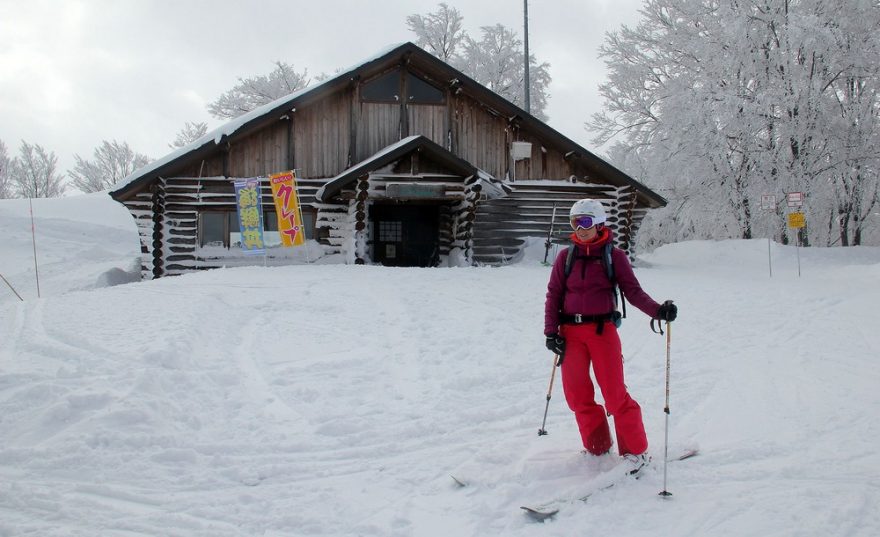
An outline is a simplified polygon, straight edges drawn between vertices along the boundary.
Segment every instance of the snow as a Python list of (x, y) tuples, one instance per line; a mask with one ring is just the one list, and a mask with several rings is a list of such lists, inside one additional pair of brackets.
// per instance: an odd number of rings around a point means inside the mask
[[(539, 437), (552, 359), (543, 347), (542, 308), (548, 272), (538, 238), (516, 266), (426, 269), (339, 265), (233, 268), (116, 286), (134, 272), (139, 249), (136, 228), (123, 207), (101, 194), (34, 202), (42, 299), (36, 297), (27, 201), (0, 200), (0, 271), (23, 297), (22, 302), (0, 281), (0, 536), (249, 536), (651, 535), (871, 536), (880, 534), (876, 413), (880, 403), (876, 306), (880, 300), (880, 248), (802, 249), (772, 244), (773, 278), (769, 278), (767, 241), (696, 241), (665, 246), (638, 259), (636, 273), (655, 299), (675, 298), (681, 315), (671, 328), (670, 452), (699, 445), (701, 456), (668, 466), (669, 500), (660, 499), (662, 464), (654, 464), (639, 481), (630, 480), (569, 506), (544, 524), (531, 521), (518, 507), (590, 492), (589, 479), (616, 464), (615, 457), (585, 457), (557, 379), (547, 418), (548, 435)], [(628, 387), (642, 406), (655, 463), (663, 454), (666, 338), (651, 333), (645, 316), (631, 306), (622, 328)]]

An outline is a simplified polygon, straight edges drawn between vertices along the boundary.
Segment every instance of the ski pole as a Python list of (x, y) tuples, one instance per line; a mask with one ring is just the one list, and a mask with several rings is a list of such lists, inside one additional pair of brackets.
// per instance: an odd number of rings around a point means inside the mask
[(669, 418), (670, 410), (669, 406), (670, 388), (670, 358), (671, 336), (671, 323), (667, 320), (666, 325), (666, 378), (665, 401), (665, 406), (664, 411), (666, 415), (665, 418), (664, 458), (663, 490), (658, 494), (663, 497), (669, 497), (673, 494), (667, 491), (667, 477), (668, 455), (668, 438)]
[(556, 202), (553, 203), (551, 221), (547, 239), (545, 243), (545, 253), (543, 262), (546, 266), (550, 248), (552, 245), (552, 241), (553, 229), (555, 221), (556, 207)]
[(548, 434), (545, 428), (551, 395), (555, 376), (555, 372), (558, 365), (560, 357), (558, 355), (554, 355), (554, 357), (550, 380), (548, 390), (546, 397), (546, 402), (543, 420), (542, 425), (538, 432), (539, 437)]
[(19, 299), (21, 301), (23, 301), (22, 297), (19, 294), (15, 289), (1, 273), (0, 275), (0, 279), (2, 279), (6, 284)]

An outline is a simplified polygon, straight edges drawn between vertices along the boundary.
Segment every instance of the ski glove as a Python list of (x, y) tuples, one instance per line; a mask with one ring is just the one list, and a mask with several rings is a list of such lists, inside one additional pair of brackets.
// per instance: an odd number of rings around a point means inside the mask
[(560, 357), (559, 362), (557, 363), (561, 364), (562, 358), (565, 352), (565, 340), (557, 334), (553, 333), (546, 336), (546, 348), (555, 354)]
[(677, 306), (673, 304), (672, 300), (666, 300), (659, 308), (657, 314), (657, 319), (665, 321), (670, 322), (674, 321), (677, 317)]

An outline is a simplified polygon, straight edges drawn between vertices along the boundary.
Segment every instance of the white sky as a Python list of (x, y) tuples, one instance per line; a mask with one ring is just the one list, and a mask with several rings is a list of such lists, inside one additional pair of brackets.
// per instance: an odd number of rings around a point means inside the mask
[[(170, 152), (169, 144), (187, 121), (205, 121), (211, 130), (223, 123), (209, 116), (205, 105), (236, 84), (238, 78), (270, 73), (278, 59), (315, 74), (350, 67), (387, 46), (415, 39), (405, 24), (406, 15), (436, 11), (439, 0), (272, 0), (248, 2), (225, 0), (0, 0), (0, 137), (12, 157), (17, 155), (21, 140), (39, 144), (58, 155), (60, 172), (73, 167), (75, 153), (88, 160), (102, 140), (123, 141), (154, 159)], [(584, 147), (593, 148), (583, 122), (602, 107), (597, 88), (605, 77), (605, 66), (596, 56), (606, 32), (637, 22), (640, 0), (532, 0), (529, 4), (530, 51), (540, 60), (550, 62), (553, 80), (548, 108), (549, 124)], [(479, 27), (500, 23), (522, 34), (523, 2), (519, 0), (449, 0), (463, 15), (465, 28), (472, 37), (479, 37)]]

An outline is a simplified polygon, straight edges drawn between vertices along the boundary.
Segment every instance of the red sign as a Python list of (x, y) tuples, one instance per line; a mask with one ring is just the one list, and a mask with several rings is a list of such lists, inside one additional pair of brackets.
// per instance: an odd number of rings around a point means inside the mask
[(798, 207), (803, 206), (804, 200), (804, 192), (791, 192), (787, 194), (787, 203), (789, 207)]

